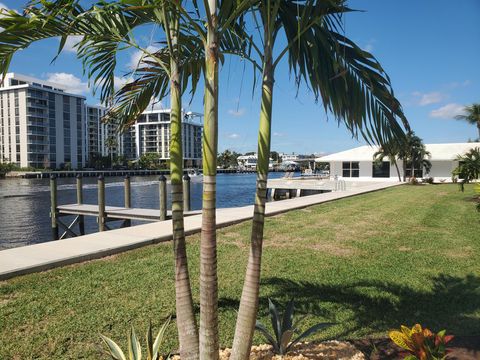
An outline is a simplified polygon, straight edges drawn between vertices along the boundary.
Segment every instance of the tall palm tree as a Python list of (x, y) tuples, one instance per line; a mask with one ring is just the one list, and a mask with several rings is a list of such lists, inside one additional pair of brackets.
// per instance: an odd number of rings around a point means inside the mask
[[(171, 111), (171, 151), (172, 217), (174, 245), (177, 323), (182, 358), (198, 359), (198, 338), (189, 279), (183, 223), (183, 205), (182, 182), (183, 166), (181, 126), (181, 95), (186, 87), (186, 81), (191, 78), (192, 88), (195, 89), (201, 73), (203, 52), (197, 50), (196, 44), (191, 44), (188, 34), (180, 32), (179, 17), (177, 7), (181, 5), (179, 0), (174, 6), (168, 2), (155, 0), (138, 2), (125, 0), (116, 3), (104, 4), (85, 10), (73, 1), (58, 0), (58, 1), (27, 9), (24, 16), (11, 12), (0, 20), (5, 31), (0, 34), (0, 57), (1, 71), (6, 73), (11, 57), (16, 50), (27, 47), (32, 42), (54, 36), (62, 36), (59, 53), (68, 35), (79, 35), (84, 37), (77, 47), (78, 55), (82, 60), (89, 77), (101, 90), (101, 100), (114, 103), (106, 118), (115, 120), (121, 129), (127, 128), (145, 109), (152, 98), (161, 98), (166, 96), (170, 81)], [(118, 50), (122, 45), (139, 49), (146, 56), (135, 73), (136, 79), (122, 88), (117, 94), (113, 94), (114, 82), (115, 58)], [(148, 23), (155, 23), (162, 27), (166, 36), (166, 46), (153, 54), (138, 46), (131, 36), (132, 28)]]
[[(354, 136), (362, 135), (366, 140), (382, 144), (398, 141), (405, 136), (402, 127), (398, 122), (399, 118), (407, 130), (409, 127), (398, 100), (394, 97), (389, 78), (372, 55), (362, 50), (337, 30), (342, 28), (341, 17), (345, 12), (350, 11), (341, 0), (321, 1), (260, 1), (253, 13), (253, 20), (260, 31), (261, 45), (252, 44), (261, 62), (255, 66), (262, 71), (262, 87), (260, 119), (258, 141), (257, 179), (255, 202), (251, 233), (251, 242), (246, 273), (238, 315), (231, 359), (236, 360), (248, 359), (257, 315), (266, 197), (271, 135), (273, 88), (276, 68), (284, 55), (288, 54), (289, 65), (297, 80), (297, 84), (301, 81), (306, 81), (316, 96), (321, 98), (325, 110), (331, 111), (339, 122), (343, 122)], [(274, 49), (277, 37), (282, 31), (288, 44), (279, 50)]]
[(469, 123), (477, 126), (478, 132), (478, 138), (480, 142), (480, 103), (475, 103), (473, 104), (464, 108), (464, 113), (466, 114), (462, 114), (455, 116), (455, 119), (465, 121)]

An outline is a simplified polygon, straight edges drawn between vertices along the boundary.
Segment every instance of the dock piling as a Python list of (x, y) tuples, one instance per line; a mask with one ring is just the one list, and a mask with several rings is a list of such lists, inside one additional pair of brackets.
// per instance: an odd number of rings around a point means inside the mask
[[(124, 200), (125, 208), (131, 208), (131, 185), (130, 176), (126, 174), (124, 181)], [(129, 219), (125, 219), (124, 222), (124, 226), (128, 227), (131, 226), (131, 220)]]
[(131, 185), (130, 176), (128, 175), (126, 175), (124, 181), (124, 192), (125, 204), (125, 208), (131, 208)]
[(190, 197), (190, 178), (188, 174), (185, 174), (183, 177), (183, 204), (184, 212), (189, 211), (191, 210)]
[(57, 182), (56, 177), (53, 173), (50, 177), (50, 181), (51, 203), (51, 210), (50, 215), (51, 219), (52, 237), (53, 240), (58, 240), (59, 234), (57, 220), (58, 215), (57, 208)]
[[(79, 205), (83, 204), (83, 183), (82, 176), (81, 174), (77, 174), (76, 179), (77, 199), (77, 204)], [(85, 228), (84, 217), (83, 215), (79, 215), (79, 222), (78, 222), (80, 234), (83, 235), (85, 234)]]
[(160, 217), (160, 221), (162, 221), (166, 220), (167, 212), (167, 204), (166, 183), (166, 178), (162, 173), (159, 178), (159, 201)]
[(99, 175), (97, 183), (98, 183), (98, 203), (99, 209), (98, 220), (99, 232), (105, 231), (105, 181), (103, 175)]

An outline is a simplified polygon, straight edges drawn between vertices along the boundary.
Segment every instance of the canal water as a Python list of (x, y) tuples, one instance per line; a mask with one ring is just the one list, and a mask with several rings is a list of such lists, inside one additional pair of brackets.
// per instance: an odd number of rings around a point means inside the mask
[[(50, 192), (48, 179), (5, 179), (0, 181), (0, 250), (49, 241), (51, 240), (51, 230), (49, 213), (50, 209)], [(246, 206), (253, 203), (254, 199), (256, 174), (217, 174), (217, 208)], [(131, 187), (132, 207), (158, 209), (159, 205), (158, 187), (158, 176), (131, 177)], [(105, 189), (107, 206), (123, 206), (124, 198), (123, 177), (106, 177), (106, 184)], [(58, 205), (76, 203), (76, 191), (75, 178), (59, 178), (58, 183)], [(97, 191), (96, 178), (84, 177), (84, 204), (97, 204)], [(191, 205), (193, 210), (201, 209), (202, 182), (198, 179), (192, 178), (191, 189)], [(92, 217), (85, 217), (87, 234), (97, 231), (96, 219)], [(283, 177), (284, 173), (270, 173), (268, 177), (273, 178)], [(114, 227), (118, 227), (119, 223), (110, 223)], [(170, 186), (167, 184), (167, 193), (170, 194)], [(168, 196), (168, 208), (170, 208), (170, 196)], [(62, 218), (66, 222), (68, 218)]]

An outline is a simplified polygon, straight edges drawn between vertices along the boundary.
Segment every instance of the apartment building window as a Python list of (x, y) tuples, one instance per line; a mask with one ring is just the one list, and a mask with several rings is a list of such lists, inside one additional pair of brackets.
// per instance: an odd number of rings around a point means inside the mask
[(359, 162), (343, 162), (342, 165), (342, 176), (345, 177), (359, 177)]

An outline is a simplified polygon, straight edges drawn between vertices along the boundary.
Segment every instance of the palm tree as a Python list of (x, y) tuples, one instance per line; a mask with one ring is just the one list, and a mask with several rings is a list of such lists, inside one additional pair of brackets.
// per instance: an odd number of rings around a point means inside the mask
[(398, 158), (402, 160), (403, 164), (403, 180), (406, 181), (407, 173), (407, 167), (410, 166), (410, 176), (411, 178), (415, 177), (415, 169), (421, 169), (425, 168), (428, 174), (430, 170), (432, 165), (430, 161), (428, 160), (431, 156), (430, 152), (427, 151), (422, 139), (415, 135), (414, 131), (408, 131), (405, 138), (403, 142), (400, 143), (400, 147), (398, 149)]
[[(331, 111), (339, 122), (343, 122), (354, 136), (362, 135), (365, 139), (382, 144), (397, 141), (405, 136), (403, 130), (397, 119), (401, 120), (405, 128), (409, 129), (408, 123), (402, 111), (400, 104), (393, 94), (389, 79), (376, 59), (337, 31), (342, 28), (341, 18), (342, 14), (351, 10), (344, 6), (344, 1), (307, 1), (300, 2), (280, 1), (260, 1), (255, 9), (253, 20), (260, 29), (261, 45), (252, 44), (260, 59), (260, 63), (255, 66), (262, 71), (262, 90), (258, 145), (257, 178), (256, 194), (251, 234), (251, 242), (244, 285), (239, 309), (231, 358), (235, 360), (243, 360), (249, 357), (250, 349), (257, 315), (266, 197), (271, 135), (273, 89), (275, 69), (284, 55), (288, 54), (290, 69), (295, 75), (298, 83), (302, 80), (307, 82), (317, 98), (321, 97), (325, 111)], [(278, 34), (283, 31), (288, 44), (282, 49), (275, 52), (274, 48)]]
[(110, 166), (113, 167), (113, 157), (114, 151), (118, 145), (117, 140), (114, 136), (110, 136), (106, 139), (105, 144), (109, 152), (111, 164)]
[(456, 159), (459, 163), (456, 169), (454, 169), (453, 174), (457, 176), (462, 180), (460, 184), (462, 192), (464, 191), (464, 184), (469, 182), (480, 177), (480, 147), (476, 147), (469, 150), (466, 154), (462, 155), (458, 155)]
[(399, 181), (401, 182), (402, 180), (400, 172), (397, 161), (398, 153), (399, 155), (399, 150), (398, 146), (395, 145), (397, 144), (383, 144), (379, 149), (379, 150), (374, 153), (373, 157), (375, 161), (377, 161), (382, 162), (386, 156), (387, 157), (388, 157), (391, 165), (394, 165), (396, 169)]
[[(181, 5), (179, 1), (175, 7), (164, 1), (145, 1), (139, 7), (137, 1), (125, 1), (98, 6), (86, 11), (73, 1), (59, 1), (38, 8), (34, 7), (26, 10), (26, 17), (12, 12), (0, 20), (5, 31), (0, 34), (0, 50), (1, 72), (6, 73), (11, 57), (16, 50), (27, 47), (32, 42), (54, 36), (62, 36), (60, 52), (68, 35), (80, 35), (84, 37), (78, 45), (78, 55), (83, 61), (84, 66), (88, 71), (88, 75), (101, 90), (101, 100), (112, 102), (114, 82), (115, 58), (118, 50), (121, 45), (137, 48), (146, 56), (136, 72), (136, 79), (122, 88), (115, 96), (115, 101), (106, 118), (115, 120), (120, 129), (128, 127), (145, 109), (152, 98), (163, 98), (166, 94), (170, 80), (171, 112), (171, 150), (172, 218), (174, 244), (177, 323), (182, 358), (198, 359), (198, 338), (189, 279), (183, 223), (183, 203), (182, 182), (183, 166), (181, 126), (181, 95), (186, 87), (185, 81), (191, 78), (194, 90), (201, 74), (201, 60), (204, 54), (188, 42), (189, 35), (180, 32), (179, 17), (176, 7)], [(139, 47), (131, 36), (131, 30), (135, 27), (147, 23), (160, 24), (166, 36), (166, 47), (153, 54)]]
[(455, 116), (455, 119), (460, 120), (466, 121), (471, 124), (476, 125), (478, 130), (478, 137), (480, 142), (480, 105), (479, 103), (475, 103), (473, 104), (464, 108), (464, 113), (466, 114), (462, 114)]

